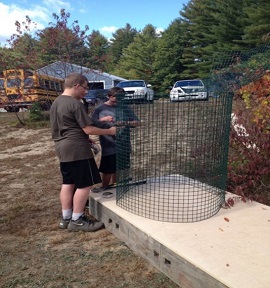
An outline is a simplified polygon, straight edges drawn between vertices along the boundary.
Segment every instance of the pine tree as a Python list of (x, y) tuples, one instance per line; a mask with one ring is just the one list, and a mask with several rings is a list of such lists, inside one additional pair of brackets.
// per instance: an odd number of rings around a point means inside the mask
[(109, 45), (109, 43), (106, 37), (102, 35), (99, 31), (95, 30), (93, 30), (91, 34), (87, 37), (86, 45), (88, 45), (89, 49), (87, 54), (87, 58), (85, 62), (84, 66), (89, 67), (91, 67), (91, 69), (95, 69), (103, 71), (105, 70), (108, 59), (107, 53)]
[(157, 40), (158, 36), (155, 29), (152, 25), (148, 24), (143, 30), (142, 32), (137, 34), (134, 38), (134, 40), (128, 47), (123, 49), (123, 55), (121, 56), (119, 64), (116, 71), (118, 71), (117, 75), (128, 78), (140, 78), (146, 80), (147, 82), (151, 81), (154, 77), (153, 65), (155, 58), (155, 53), (157, 49)]
[(110, 72), (114, 70), (114, 68), (118, 63), (122, 55), (123, 51), (123, 49), (128, 47), (130, 43), (132, 43), (135, 36), (138, 33), (136, 29), (132, 28), (130, 24), (127, 23), (125, 27), (120, 29), (116, 30), (117, 31), (111, 35), (113, 36), (110, 40), (110, 46), (108, 51), (109, 57), (109, 64), (108, 62)]
[(260, 0), (258, 1), (253, 1), (252, 5), (247, 6), (245, 10), (249, 18), (249, 22), (247, 26), (245, 27), (244, 32), (244, 41), (254, 46), (267, 42), (269, 42), (270, 38), (270, 2), (267, 0)]
[(209, 76), (213, 62), (214, 57), (216, 53), (222, 53), (229, 50), (239, 50), (243, 48), (242, 36), (247, 17), (244, 11), (246, 0), (241, 0), (237, 1), (231, 0), (226, 1), (220, 0), (192, 0), (180, 14), (182, 15), (186, 31), (186, 47), (183, 54), (183, 62), (186, 67), (186, 71), (182, 74), (186, 78), (205, 78)]
[(154, 63), (154, 80), (151, 84), (155, 85), (156, 89), (164, 93), (168, 92), (169, 87), (173, 85), (173, 83), (181, 78), (181, 74), (184, 68), (181, 60), (184, 46), (183, 35), (184, 32), (182, 23), (181, 23), (180, 19), (175, 19), (169, 26), (162, 34), (162, 36), (158, 41), (158, 45)]

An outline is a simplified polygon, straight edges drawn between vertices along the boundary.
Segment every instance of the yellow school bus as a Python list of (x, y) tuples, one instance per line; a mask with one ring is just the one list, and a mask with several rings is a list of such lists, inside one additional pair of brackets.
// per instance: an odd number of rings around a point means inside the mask
[(59, 95), (63, 92), (63, 86), (64, 80), (46, 75), (39, 74), (34, 71), (23, 69), (10, 69), (2, 72), (0, 76), (0, 107), (4, 109), (9, 112), (17, 112), (21, 109), (29, 109), (34, 102), (39, 102), (43, 110), (49, 110), (52, 103), (56, 98)]

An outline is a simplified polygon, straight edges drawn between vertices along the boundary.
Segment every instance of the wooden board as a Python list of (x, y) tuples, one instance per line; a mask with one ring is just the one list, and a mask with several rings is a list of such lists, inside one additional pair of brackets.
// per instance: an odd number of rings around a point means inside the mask
[[(183, 288), (221, 288), (225, 287), (236, 288), (270, 288), (270, 207), (255, 202), (249, 203), (238, 202), (230, 209), (222, 209), (214, 216), (203, 221), (192, 223), (171, 223), (152, 220), (128, 212), (116, 205), (115, 197), (108, 199), (103, 198), (101, 193), (90, 194), (90, 211), (93, 216), (104, 223), (106, 228), (137, 253)], [(109, 190), (115, 194), (115, 190)]]

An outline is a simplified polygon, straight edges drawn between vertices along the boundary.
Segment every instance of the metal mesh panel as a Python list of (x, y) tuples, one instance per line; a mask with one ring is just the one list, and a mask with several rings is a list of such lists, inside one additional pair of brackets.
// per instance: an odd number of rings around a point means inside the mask
[[(229, 132), (232, 99), (224, 92), (216, 98), (211, 98), (207, 101), (191, 101), (171, 103), (168, 98), (159, 98), (152, 103), (128, 104), (118, 99), (116, 115), (118, 121), (126, 125), (119, 127), (116, 135), (117, 157), (117, 177), (116, 200), (117, 205), (130, 212), (150, 219), (168, 222), (192, 222), (204, 220), (216, 214), (224, 202), (226, 185)], [(132, 115), (132, 110), (141, 121), (141, 125), (137, 127), (132, 126), (127, 120), (133, 119), (127, 115)]]
[(266, 73), (270, 66), (269, 62), (270, 52), (270, 42), (262, 45), (255, 48), (243, 51), (239, 51), (217, 52), (213, 61), (212, 74), (206, 83), (210, 89), (210, 93), (217, 95), (225, 89), (228, 91), (234, 92), (235, 91), (250, 83), (259, 79)]

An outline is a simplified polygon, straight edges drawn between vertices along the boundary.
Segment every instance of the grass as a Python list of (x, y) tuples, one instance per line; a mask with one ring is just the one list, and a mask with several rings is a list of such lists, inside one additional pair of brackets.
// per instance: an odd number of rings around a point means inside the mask
[(72, 233), (58, 229), (58, 222), (61, 216), (61, 209), (59, 201), (59, 192), (61, 184), (61, 180), (58, 161), (56, 157), (51, 139), (50, 130), (46, 125), (40, 124), (34, 127), (27, 125), (23, 127), (15, 125), (14, 113), (0, 113), (1, 126), (0, 131), (1, 140), (0, 145), (0, 191), (1, 195), (0, 210), (0, 287), (7, 288), (19, 288), (23, 287), (32, 288), (61, 288), (65, 287), (80, 288), (116, 288), (120, 287), (139, 288), (173, 288), (180, 287), (155, 269), (143, 259), (137, 255), (122, 242), (109, 232), (104, 229), (93, 233)]

